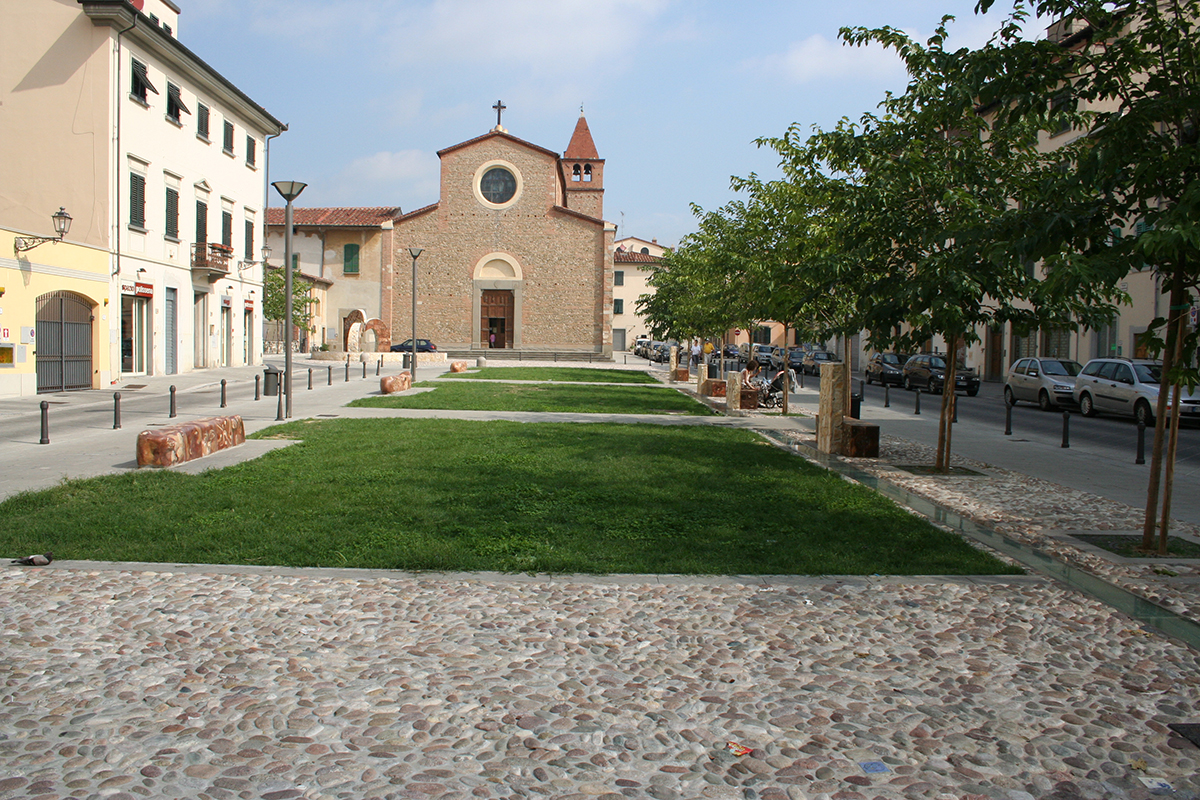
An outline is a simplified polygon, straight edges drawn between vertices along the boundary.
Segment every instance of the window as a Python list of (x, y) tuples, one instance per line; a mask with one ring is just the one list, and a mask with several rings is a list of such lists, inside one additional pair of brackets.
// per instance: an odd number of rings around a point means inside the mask
[(512, 173), (501, 167), (490, 168), (483, 176), (480, 185), (480, 192), (487, 201), (496, 204), (503, 204), (510, 200), (516, 193), (516, 180)]
[(158, 94), (157, 90), (149, 80), (147, 72), (147, 68), (145, 64), (135, 59), (131, 59), (131, 69), (132, 73), (131, 84), (131, 96), (138, 100), (144, 104), (148, 104), (148, 92), (152, 92)]
[(207, 242), (207, 203), (202, 200), (196, 200), (196, 221), (195, 225), (196, 231), (195, 240), (198, 244)]
[(168, 82), (167, 112), (167, 116), (172, 119), (175, 123), (180, 124), (180, 113), (191, 113), (181, 99), (181, 91), (179, 87)]
[(592, 165), (589, 164), (584, 166), (584, 182), (592, 182)]
[(141, 230), (145, 230), (145, 176), (137, 173), (130, 173), (130, 199), (129, 222), (130, 227)]
[(300, 258), (298, 254), (294, 253), (292, 256), (292, 266), (293, 272), (299, 271)]
[(346, 244), (344, 247), (343, 270), (343, 274), (359, 274), (359, 254), (360, 246), (356, 244)]
[(613, 299), (614, 306), (613, 310), (614, 314), (623, 314), (623, 299)]
[(209, 141), (209, 108), (205, 105), (198, 103), (197, 116), (197, 136), (205, 141)]
[(574, 183), (580, 181), (581, 177), (581, 170), (580, 165), (577, 164), (572, 167), (572, 175), (571, 179)]
[(166, 203), (165, 234), (167, 238), (177, 241), (179, 240), (179, 192), (176, 188), (166, 187)]
[(1065, 91), (1055, 96), (1051, 102), (1051, 136), (1061, 135), (1072, 128), (1072, 124), (1064, 115), (1075, 110), (1074, 103), (1069, 92)]
[(162, 26), (163, 31), (169, 36), (173, 34), (172, 27), (169, 25), (164, 23)]
[(228, 247), (232, 247), (232, 213), (229, 211), (222, 211), (222, 244)]
[(224, 141), (223, 148), (225, 152), (232, 155), (234, 151), (234, 127), (233, 122), (225, 121), (224, 126)]
[(256, 158), (256, 140), (251, 136), (247, 135), (246, 140), (246, 164), (251, 167), (255, 166)]
[(244, 223), (244, 260), (249, 261), (255, 260), (254, 241), (254, 233), (255, 227), (254, 220), (250, 219), (246, 219)]
[(624, 271), (614, 271), (614, 286), (624, 286)]

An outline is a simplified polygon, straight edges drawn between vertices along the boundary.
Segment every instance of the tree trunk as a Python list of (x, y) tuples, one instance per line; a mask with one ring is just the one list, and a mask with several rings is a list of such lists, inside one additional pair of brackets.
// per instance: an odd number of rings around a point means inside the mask
[[(1163, 448), (1165, 439), (1168, 395), (1160, 386), (1160, 390), (1157, 405), (1148, 490), (1143, 529), (1142, 549), (1148, 553), (1155, 548), (1155, 529), (1163, 462)], [(1178, 320), (1184, 313), (1177, 308), (1184, 305), (1186, 298), (1182, 265), (1177, 265), (1172, 278), (1169, 306), (1166, 347), (1163, 354), (1162, 372), (1164, 376), (1173, 366), (1178, 329)]]
[[(1177, 454), (1178, 435), (1180, 420), (1181, 385), (1177, 382), (1173, 382), (1167, 387), (1163, 387), (1160, 380), (1160, 398), (1169, 391), (1173, 393), (1169, 422), (1170, 426), (1166, 460), (1166, 471), (1163, 487), (1163, 503), (1160, 522), (1158, 551), (1160, 556), (1166, 556), (1175, 462)], [(1179, 364), (1182, 359), (1183, 340), (1185, 336), (1186, 317), (1183, 309), (1179, 309), (1179, 322), (1176, 337), (1176, 346), (1174, 354), (1174, 362)]]
[(948, 363), (944, 376), (938, 441), (935, 467), (939, 472), (948, 473), (950, 468), (949, 450), (950, 436), (949, 427), (952, 416), (951, 412), (953, 403), (956, 372), (957, 334), (947, 334)]

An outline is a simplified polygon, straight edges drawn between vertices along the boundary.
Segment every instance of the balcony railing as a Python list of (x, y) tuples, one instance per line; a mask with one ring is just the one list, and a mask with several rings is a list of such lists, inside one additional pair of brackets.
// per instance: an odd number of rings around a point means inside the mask
[(210, 283), (228, 275), (232, 258), (232, 248), (222, 244), (198, 242), (191, 245), (191, 270), (195, 273), (204, 275)]

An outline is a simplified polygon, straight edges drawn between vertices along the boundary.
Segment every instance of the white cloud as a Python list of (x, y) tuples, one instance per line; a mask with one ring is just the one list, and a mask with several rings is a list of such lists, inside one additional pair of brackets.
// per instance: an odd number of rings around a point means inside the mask
[(440, 162), (436, 154), (417, 150), (406, 150), (395, 152), (382, 151), (349, 162), (332, 179), (327, 194), (329, 204), (382, 206), (399, 205), (407, 212), (437, 200), (440, 183)]
[(753, 70), (780, 75), (793, 82), (804, 84), (829, 81), (859, 81), (865, 79), (880, 80), (905, 75), (902, 62), (894, 53), (874, 44), (863, 47), (852, 47), (817, 34), (791, 45), (786, 52), (747, 62), (747, 66)]

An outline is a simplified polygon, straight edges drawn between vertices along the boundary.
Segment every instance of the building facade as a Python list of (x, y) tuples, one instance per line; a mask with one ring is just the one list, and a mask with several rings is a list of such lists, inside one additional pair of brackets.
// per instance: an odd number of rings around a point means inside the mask
[(417, 264), (418, 337), (431, 339), (443, 350), (464, 352), (507, 349), (612, 355), (614, 225), (603, 221), (604, 161), (598, 155), (586, 121), (581, 114), (564, 155), (512, 136), (500, 124), (484, 135), (440, 151), (441, 188), (438, 202), (395, 218), (393, 236), (398, 274), (384, 300), (391, 309), (381, 309), (381, 320), (390, 315), (391, 341), (400, 342), (411, 336), (412, 285), (409, 248), (421, 249)]
[[(0, 166), (0, 247), (12, 236), (45, 235), (52, 212), (65, 207), (73, 222), (62, 243), (20, 252), (7, 246), (0, 257), (3, 312), (13, 353), (11, 367), (0, 358), (0, 396), (105, 387), (126, 376), (170, 374), (208, 367), (261, 363), (262, 267), (267, 147), (286, 127), (178, 41), (180, 8), (168, 0), (25, 0), (6, 9), (6, 24), (0, 31), (4, 80), (0, 93), (0, 139), (6, 152)], [(28, 329), (34, 331), (30, 343), (13, 339)]]
[(666, 251), (655, 239), (648, 241), (634, 237), (628, 237), (615, 241), (613, 295), (613, 352), (629, 350), (638, 337), (649, 337), (649, 326), (637, 309), (638, 299), (643, 295), (653, 293), (653, 287), (648, 284), (654, 268)]

